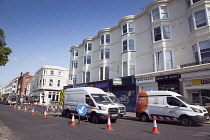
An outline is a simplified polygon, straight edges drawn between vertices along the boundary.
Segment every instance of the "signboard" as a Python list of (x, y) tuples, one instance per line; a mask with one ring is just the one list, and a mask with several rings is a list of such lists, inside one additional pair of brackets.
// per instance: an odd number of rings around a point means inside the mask
[(144, 83), (155, 82), (155, 77), (147, 77), (149, 78), (144, 78), (136, 79), (136, 83), (138, 84), (139, 83)]
[(122, 85), (122, 78), (114, 78), (113, 81), (113, 85)]
[(210, 84), (210, 79), (203, 79), (201, 80), (194, 80), (192, 81), (192, 85), (203, 85)]
[(71, 80), (66, 80), (66, 84), (71, 85), (73, 85), (73, 81)]
[(83, 115), (85, 115), (87, 111), (86, 107), (83, 105), (79, 105), (78, 104), (77, 109), (78, 114)]
[(177, 80), (181, 77), (180, 76), (179, 74), (175, 74), (173, 75), (169, 75), (156, 77), (155, 80), (158, 81), (162, 81), (173, 80)]

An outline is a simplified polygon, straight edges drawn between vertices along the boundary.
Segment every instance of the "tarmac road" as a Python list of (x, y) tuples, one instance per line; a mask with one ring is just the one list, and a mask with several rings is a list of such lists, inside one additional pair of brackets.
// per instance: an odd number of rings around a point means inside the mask
[(81, 123), (74, 126), (69, 125), (71, 120), (63, 117), (48, 117), (44, 119), (42, 114), (36, 114), (32, 115), (31, 112), (25, 112), (21, 110), (14, 109), (13, 106), (5, 105), (0, 105), (0, 140), (63, 140), (89, 140), (93, 139), (98, 140), (135, 140), (139, 139), (144, 140), (175, 140), (179, 139), (181, 140), (185, 139), (196, 140), (210, 140), (210, 124), (206, 124), (198, 125), (190, 127), (185, 127), (181, 126), (176, 123), (158, 122), (158, 129), (161, 134), (151, 134), (153, 126), (153, 122), (141, 122), (133, 116), (127, 114), (123, 119), (117, 120), (117, 123), (112, 123), (112, 128), (115, 130), (109, 131), (105, 130), (107, 126), (107, 123), (97, 124), (93, 124), (88, 122), (84, 119)]

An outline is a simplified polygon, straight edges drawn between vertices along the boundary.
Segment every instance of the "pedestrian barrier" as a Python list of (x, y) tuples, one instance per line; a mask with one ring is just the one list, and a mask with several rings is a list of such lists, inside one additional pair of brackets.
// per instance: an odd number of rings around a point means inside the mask
[(106, 130), (113, 130), (112, 127), (110, 117), (110, 115), (108, 115), (108, 119), (107, 126)]
[(153, 128), (151, 133), (154, 134), (160, 134), (160, 131), (159, 133), (156, 121), (156, 116), (154, 116), (153, 119)]
[(74, 115), (74, 113), (72, 113), (72, 119), (70, 125), (76, 125)]
[(47, 113), (50, 115), (62, 115), (62, 108), (58, 106), (47, 106), (46, 109), (47, 109)]
[(47, 114), (45, 109), (44, 111), (43, 118), (47, 118)]

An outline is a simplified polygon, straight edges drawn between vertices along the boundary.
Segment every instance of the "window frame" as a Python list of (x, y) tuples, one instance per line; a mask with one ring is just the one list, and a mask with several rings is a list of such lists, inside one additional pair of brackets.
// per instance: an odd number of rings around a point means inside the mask
[[(169, 11), (167, 6), (159, 6), (159, 7), (151, 11), (151, 17), (150, 17), (152, 22), (156, 22), (155, 21), (163, 19), (169, 19)], [(167, 12), (161, 12), (165, 10), (162, 9), (166, 9)], [(164, 15), (167, 15), (167, 17), (165, 18)], [(153, 18), (157, 16), (159, 18)], [(157, 14), (154, 12), (157, 11)]]
[[(170, 25), (162, 25), (158, 26), (154, 28), (153, 27), (152, 34), (153, 43), (160, 41), (167, 40), (172, 40), (171, 27)], [(159, 28), (160, 32), (161, 33), (157, 32), (159, 33), (155, 33), (155, 29), (156, 29)], [(165, 31), (164, 28), (164, 27), (168, 27), (168, 31), (170, 32), (163, 32)], [(158, 35), (160, 39), (156, 40), (156, 35)], [(166, 39), (166, 35), (165, 37), (166, 33), (170, 36), (167, 38)]]
[[(205, 8), (201, 10), (199, 10), (191, 14), (188, 18), (188, 24), (190, 32), (191, 33), (196, 30), (203, 27), (208, 26), (210, 23), (210, 8)], [(204, 16), (200, 18), (196, 19), (196, 13), (197, 15), (200, 11), (201, 12), (203, 11)], [(201, 24), (198, 24), (199, 20), (200, 22), (201, 20), (205, 20), (206, 21)]]
[(88, 42), (84, 44), (84, 52), (92, 51), (92, 45), (93, 47), (92, 42)]
[[(135, 45), (136, 47), (135, 43), (135, 39), (125, 39), (127, 40), (123, 40), (122, 43), (122, 50), (123, 54), (125, 52), (131, 51), (135, 51)], [(134, 49), (131, 49), (131, 45), (130, 44), (132, 40), (133, 42), (133, 46), (132, 44), (133, 48)]]
[[(154, 63), (153, 64), (154, 66), (154, 71), (157, 72), (155, 71), (160, 71), (174, 69), (174, 62), (173, 51), (171, 50), (163, 50), (155, 52), (154, 51), (153, 57), (154, 61), (153, 59)], [(157, 62), (157, 58), (160, 58), (157, 56), (160, 56), (160, 53), (162, 53), (162, 60), (158, 60)], [(172, 60), (168, 60), (167, 57), (167, 52), (170, 52), (170, 59)], [(170, 63), (171, 68), (167, 68), (167, 64), (168, 64)], [(157, 55), (158, 53), (159, 55)]]
[(92, 59), (91, 55), (86, 55), (88, 56), (84, 56), (83, 59), (83, 63), (84, 65), (91, 64), (92, 63)]
[(128, 22), (124, 24), (121, 26), (121, 34), (123, 35), (131, 33), (135, 33), (135, 23), (133, 22)]

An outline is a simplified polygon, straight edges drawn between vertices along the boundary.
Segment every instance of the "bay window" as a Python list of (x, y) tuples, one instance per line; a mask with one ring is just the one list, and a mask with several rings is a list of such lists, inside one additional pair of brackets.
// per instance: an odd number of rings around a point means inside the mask
[(132, 61), (127, 61), (123, 62), (123, 77), (133, 75), (135, 75), (135, 61), (134, 61), (130, 60)]
[(152, 11), (151, 13), (151, 17), (152, 21), (151, 19), (152, 22), (160, 19), (168, 19), (169, 18), (168, 13), (168, 8), (166, 7), (158, 7), (158, 8)]
[(154, 42), (158, 41), (164, 39), (162, 40), (167, 40), (171, 39), (171, 36), (170, 29), (169, 25), (164, 25), (154, 28), (153, 33)]
[(101, 49), (100, 58), (101, 59), (105, 59), (110, 58), (110, 49)]
[(210, 40), (207, 40), (199, 42), (198, 43), (192, 46), (193, 53), (195, 61), (198, 62), (206, 61), (210, 61)]
[(110, 43), (110, 34), (104, 34), (106, 35), (102, 35), (100, 39), (100, 43), (102, 44), (106, 43)]
[(84, 56), (84, 64), (91, 64), (91, 56)]
[(123, 52), (130, 51), (134, 51), (135, 50), (135, 46), (134, 39), (130, 39), (128, 40), (124, 40), (123, 43), (123, 49), (122, 47), (123, 51)]
[(100, 71), (99, 75), (100, 79), (98, 80), (105, 80), (109, 79), (109, 67), (107, 66), (105, 67), (100, 67)]
[(155, 71), (159, 71), (173, 69), (173, 65), (172, 52), (171, 50), (167, 50), (165, 51), (160, 51), (155, 53), (154, 55), (155, 55), (154, 60), (155, 64), (154, 62), (154, 67)]
[(90, 81), (90, 72), (88, 71), (84, 71), (82, 75), (82, 80), (83, 78), (82, 82), (85, 83), (89, 83)]
[(208, 21), (207, 23), (208, 18), (207, 20), (206, 15), (207, 13), (209, 18), (210, 14), (209, 10), (210, 11), (208, 8), (206, 12), (206, 10), (202, 10), (194, 13), (188, 18), (189, 28), (190, 28), (190, 32), (194, 31), (194, 30), (207, 25)]
[(122, 26), (122, 35), (129, 33), (134, 33), (135, 31), (134, 27), (134, 23), (130, 22), (125, 24)]
[(84, 51), (86, 52), (87, 51), (91, 51), (92, 49), (92, 43), (86, 43), (84, 46)]

